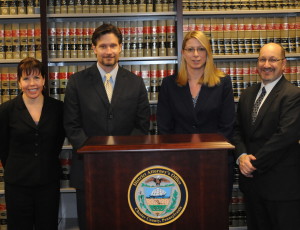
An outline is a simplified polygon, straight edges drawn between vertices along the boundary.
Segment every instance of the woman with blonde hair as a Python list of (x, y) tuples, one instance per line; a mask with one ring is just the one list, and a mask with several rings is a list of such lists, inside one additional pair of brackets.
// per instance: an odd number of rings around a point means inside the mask
[(187, 33), (183, 41), (182, 48), (182, 56), (181, 65), (177, 75), (173, 75), (166, 77), (163, 81), (161, 86), (158, 100), (157, 115), (158, 130), (160, 134), (185, 133), (220, 133), (229, 140), (231, 139), (233, 128), (235, 114), (233, 93), (231, 79), (215, 67), (210, 44), (208, 38), (201, 31), (192, 31)]

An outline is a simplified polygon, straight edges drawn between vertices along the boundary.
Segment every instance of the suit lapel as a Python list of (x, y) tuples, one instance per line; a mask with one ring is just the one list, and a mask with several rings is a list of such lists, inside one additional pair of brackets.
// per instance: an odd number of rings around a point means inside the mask
[(18, 96), (16, 103), (17, 103), (17, 107), (19, 111), (19, 116), (24, 122), (25, 123), (31, 127), (35, 128), (37, 127), (30, 114), (23, 100), (22, 95), (22, 94)]
[(267, 98), (266, 98), (259, 111), (255, 122), (253, 126), (253, 131), (257, 128), (266, 114), (269, 108), (278, 95), (278, 94), (280, 91), (282, 84), (284, 84), (284, 82), (285, 78), (283, 76), (280, 81), (277, 83), (269, 94)]

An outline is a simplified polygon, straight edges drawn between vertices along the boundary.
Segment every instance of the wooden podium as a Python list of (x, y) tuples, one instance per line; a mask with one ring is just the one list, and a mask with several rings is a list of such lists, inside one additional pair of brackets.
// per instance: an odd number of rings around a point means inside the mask
[[(234, 148), (222, 136), (215, 134), (190, 134), (186, 135), (162, 135), (128, 136), (113, 136), (91, 137), (77, 153), (84, 155), (85, 179), (88, 230), (142, 230), (146, 229), (179, 230), (221, 230), (228, 229), (228, 150)], [(128, 202), (128, 190), (133, 179), (141, 170), (156, 165), (165, 166), (177, 172), (185, 182), (188, 192), (188, 202), (184, 211), (180, 217), (173, 222), (162, 226), (153, 226), (142, 221), (133, 214)]]

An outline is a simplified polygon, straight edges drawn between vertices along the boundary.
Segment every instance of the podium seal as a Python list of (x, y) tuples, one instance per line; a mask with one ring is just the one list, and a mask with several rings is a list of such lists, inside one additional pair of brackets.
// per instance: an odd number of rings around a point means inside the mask
[(128, 191), (128, 200), (130, 208), (133, 213), (138, 219), (147, 224), (158, 226), (170, 224), (179, 218), (184, 211), (188, 202), (188, 191), (185, 183), (181, 176), (172, 169), (162, 166), (152, 166), (143, 170), (136, 175), (131, 182)]

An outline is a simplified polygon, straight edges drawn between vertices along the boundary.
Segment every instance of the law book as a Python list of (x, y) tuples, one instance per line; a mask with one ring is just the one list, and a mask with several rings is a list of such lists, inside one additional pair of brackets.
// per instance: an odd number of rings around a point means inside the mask
[(41, 36), (41, 26), (40, 22), (36, 22), (35, 24), (34, 22), (34, 32), (35, 48), (35, 56), (37, 59), (41, 59), (42, 57), (42, 53)]
[[(167, 64), (167, 76), (169, 76), (175, 74), (176, 70), (176, 65), (174, 64)], [(161, 81), (160, 84), (161, 86)]]
[(240, 10), (249, 10), (250, 6), (249, 8), (249, 0), (241, 0), (240, 3)]
[(183, 39), (189, 31), (189, 19), (187, 18), (183, 18)]
[(131, 12), (138, 12), (138, 0), (131, 0)]
[(70, 24), (69, 36), (70, 46), (70, 56), (71, 58), (75, 58), (79, 57), (77, 55), (77, 38), (76, 33), (77, 23), (73, 21), (71, 21)]
[(68, 20), (67, 22), (63, 22), (63, 57), (66, 58), (70, 58), (71, 56), (71, 51), (70, 34), (70, 23)]
[[(4, 170), (1, 160), (0, 163), (0, 190), (4, 190)], [(3, 198), (4, 194), (1, 194), (0, 197), (0, 210), (3, 210), (2, 206), (5, 206), (5, 199)], [(0, 103), (1, 105), (1, 101), (0, 99)]]
[(281, 44), (281, 23), (282, 19), (279, 17), (274, 17), (273, 32), (274, 30), (274, 42), (280, 44)]
[(218, 43), (218, 33), (217, 18), (212, 18), (211, 21), (211, 46), (213, 54), (219, 54)]
[(152, 65), (150, 65), (150, 100), (158, 100), (159, 87), (158, 74), (158, 68), (156, 64)]
[(211, 35), (211, 31), (210, 18), (204, 18), (203, 21), (204, 28), (203, 32), (210, 40)]
[(190, 0), (182, 0), (182, 10), (185, 11), (190, 11)]
[(144, 50), (144, 46), (143, 41), (144, 43), (143, 25), (143, 21), (139, 20), (141, 21), (137, 21), (137, 56), (139, 57), (143, 57)]
[(280, 32), (281, 44), (284, 49), (289, 53), (289, 30), (288, 21), (288, 17), (281, 17), (280, 20), (281, 18), (280, 28)]
[(171, 12), (175, 11), (175, 0), (168, 0), (168, 11)]
[(20, 51), (21, 59), (23, 59), (27, 57), (28, 57), (28, 24), (26, 23), (20, 23)]
[(97, 13), (103, 13), (104, 12), (104, 8), (103, 1), (105, 0), (97, 0), (96, 5), (96, 9)]
[(297, 86), (300, 87), (300, 60), (297, 60), (297, 66), (296, 64), (297, 68)]
[(35, 0), (27, 0), (27, 14), (34, 14), (35, 12)]
[(267, 17), (266, 20), (267, 20), (266, 25), (267, 41), (267, 43), (274, 42), (274, 18), (272, 17)]
[(0, 59), (5, 59), (5, 41), (4, 28), (4, 24), (0, 24)]
[(89, 12), (92, 13), (97, 13), (97, 6), (96, 8), (97, 4), (97, 0), (89, 0)]
[(138, 31), (137, 25), (137, 21), (130, 21), (130, 57), (137, 57), (137, 39), (138, 41), (137, 32), (138, 34), (137, 29)]
[(267, 44), (268, 40), (267, 42), (267, 18), (265, 17), (261, 17), (259, 18), (260, 30), (259, 34), (260, 38), (260, 47), (265, 46), (263, 45)]
[(83, 9), (82, 4), (83, 6), (83, 0), (75, 0), (75, 13), (83, 13)]
[(296, 51), (296, 17), (288, 17), (288, 41), (289, 45), (288, 52), (291, 53), (295, 53)]
[(154, 0), (154, 8), (155, 6), (154, 11), (157, 12), (163, 12), (163, 0)]
[(297, 79), (297, 61), (295, 60), (291, 60), (289, 61), (290, 65), (290, 79), (291, 83), (295, 85), (296, 86), (298, 86)]
[(0, 3), (2, 3), (0, 8), (1, 10), (1, 14), (4, 15), (9, 15), (10, 1), (8, 0), (4, 0)]
[(13, 23), (12, 26), (12, 51), (13, 59), (21, 59), (20, 50), (20, 32), (19, 23)]
[(124, 57), (130, 57), (130, 46), (131, 38), (130, 34), (131, 32), (131, 28), (130, 21), (125, 21), (124, 24), (124, 35), (123, 39), (124, 45)]
[(284, 71), (284, 77), (289, 81), (291, 81), (291, 72), (290, 63), (291, 62), (287, 61), (286, 64)]
[[(18, 0), (17, 7), (18, 14), (26, 14), (27, 12), (26, 4), (26, 0)], [(49, 11), (51, 8), (50, 4), (53, 3), (53, 11), (54, 9), (54, 3), (53, 1), (49, 1)], [(50, 10), (49, 12), (51, 13)]]
[(90, 4), (89, 0), (83, 0), (82, 3), (82, 12), (85, 13), (90, 13)]
[(27, 31), (28, 39), (28, 56), (31, 57), (35, 58), (36, 56), (36, 48), (35, 41), (36, 43), (35, 38), (35, 28), (34, 24), (30, 23), (26, 24), (28, 25)]
[(9, 100), (10, 100), (9, 87), (9, 74), (8, 67), (1, 67), (1, 102), (3, 103)]
[(54, 0), (54, 13), (56, 14), (60, 14), (61, 12), (61, 0)]
[(76, 25), (76, 30), (75, 34), (77, 42), (77, 47), (76, 45), (77, 53), (77, 57), (80, 58), (84, 58), (84, 47), (83, 30), (83, 22), (77, 22)]
[(300, 51), (300, 16), (296, 16), (295, 30), (296, 38), (296, 52), (299, 53)]
[(252, 52), (255, 53), (259, 53), (261, 45), (260, 44), (260, 18), (258, 17), (253, 17), (252, 20)]
[(246, 17), (244, 18), (245, 38), (245, 52), (246, 54), (250, 54), (253, 53), (252, 44), (252, 18), (248, 17)]
[(67, 13), (72, 14), (76, 13), (75, 12), (75, 0), (67, 0)]
[(217, 43), (218, 49), (217, 54), (220, 54), (221, 55), (225, 53), (224, 38), (224, 18), (217, 18)]
[(224, 33), (223, 31), (224, 37), (224, 41), (225, 55), (229, 55), (232, 54), (232, 50), (231, 37), (231, 18), (224, 18)]
[(231, 18), (230, 22), (231, 24), (230, 39), (231, 37), (231, 54), (237, 55), (239, 54), (238, 37), (238, 24), (237, 24), (238, 22), (236, 18)]
[(144, 45), (143, 49), (144, 51), (143, 56), (146, 57), (151, 55), (151, 49), (150, 45), (151, 41), (151, 22), (149, 21), (144, 21), (143, 24), (143, 39)]
[(241, 61), (236, 61), (236, 97), (239, 98), (241, 94), (244, 89), (244, 84), (243, 67), (243, 62)]
[(238, 53), (240, 54), (244, 54), (246, 53), (245, 40), (245, 31), (244, 18), (238, 18), (237, 21), (237, 29), (238, 45)]
[(249, 9), (252, 10), (257, 10), (257, 0), (253, 0), (249, 1)]
[(243, 71), (243, 89), (245, 89), (249, 87), (250, 85), (250, 65), (249, 61), (243, 61), (242, 63), (243, 67), (242, 65)]
[[(139, 0), (137, 6), (138, 13), (139, 12), (147, 12), (147, 5), (146, 4), (147, 0)], [(118, 6), (119, 8), (119, 5)]]
[(59, 100), (60, 98), (60, 93), (59, 91), (60, 87), (60, 83), (58, 75), (59, 75), (59, 67), (57, 66), (49, 66), (49, 91), (50, 97), (54, 98)]
[(103, 0), (104, 4), (103, 2), (104, 6), (103, 4), (103, 12), (106, 13), (111, 13), (111, 7), (110, 0)]
[(72, 157), (72, 151), (70, 150), (62, 150), (59, 157), (60, 158), (60, 162), (62, 170), (60, 181), (60, 188), (69, 188), (70, 186), (70, 176)]
[[(96, 27), (96, 21), (90, 21), (89, 24), (89, 31), (88, 29), (89, 37), (90, 41), (88, 45), (89, 51), (89, 57), (91, 58), (96, 57), (92, 48), (92, 41), (91, 39)], [(116, 23), (116, 21), (112, 21), (114, 22), (110, 22), (112, 23), (110, 24)], [(115, 25), (117, 24), (113, 24)]]
[(48, 29), (47, 33), (48, 37), (48, 44), (49, 58), (56, 58), (57, 47), (56, 34), (56, 25), (54, 21), (50, 21), (49, 23), (48, 21)]
[(194, 18), (189, 18), (188, 29), (190, 31), (194, 31), (196, 27), (196, 19)]
[(55, 12), (55, 8), (54, 4), (55, 6), (54, 1), (56, 0), (48, 0), (47, 3), (47, 13), (52, 14), (56, 13)]
[(151, 95), (151, 91), (150, 74), (150, 65), (141, 65), (140, 68), (141, 72), (141, 76), (145, 85), (146, 89), (148, 93), (148, 99), (150, 100)]
[(8, 67), (9, 79), (9, 91), (10, 99), (12, 99), (16, 97), (18, 95), (19, 91), (18, 87), (17, 72), (17, 68), (15, 67)]
[(56, 58), (62, 58), (64, 57), (63, 53), (64, 47), (63, 43), (64, 45), (63, 26), (63, 22), (55, 22), (56, 28)]
[(69, 8), (68, 4), (68, 1), (66, 0), (61, 0), (60, 13), (65, 14), (69, 13), (68, 12), (68, 6)]
[(124, 0), (124, 12), (126, 13), (130, 13), (131, 11), (131, 0)]
[(18, 1), (16, 0), (12, 0), (10, 1), (9, 14), (12, 15), (17, 15), (18, 13), (18, 7), (17, 9)]
[(257, 66), (257, 62), (255, 61), (251, 61), (250, 64), (250, 86), (255, 85), (253, 84), (257, 84), (258, 78)]
[(146, 0), (146, 8), (147, 12), (154, 12), (154, 7), (153, 0)]
[(59, 81), (59, 99), (62, 101), (64, 101), (65, 93), (66, 88), (68, 80), (68, 66), (59, 66), (59, 71), (58, 75)]
[(158, 26), (158, 22), (157, 20), (153, 20), (152, 22), (151, 20), (151, 28), (150, 26), (151, 34), (151, 46), (150, 44), (151, 51), (151, 55), (154, 56), (158, 56), (158, 29), (157, 31)]
[(236, 61), (230, 61), (229, 66), (229, 74), (231, 78), (232, 82), (232, 85), (234, 98), (238, 98), (238, 88), (237, 83), (236, 68)]
[(4, 24), (4, 35), (5, 43), (6, 59), (13, 59), (12, 44), (13, 46), (12, 33), (12, 24)]
[(84, 21), (83, 24), (83, 44), (84, 56), (85, 58), (89, 58), (90, 56), (90, 49), (91, 39), (89, 35), (89, 27), (90, 22), (88, 21)]

